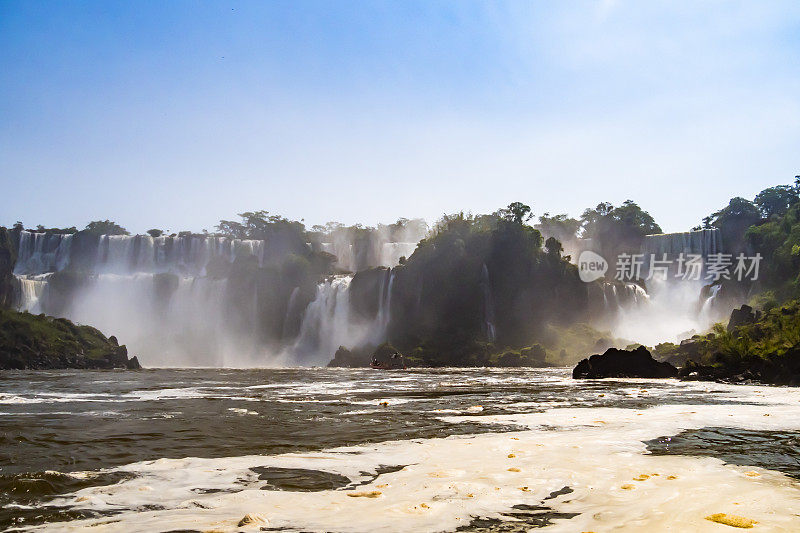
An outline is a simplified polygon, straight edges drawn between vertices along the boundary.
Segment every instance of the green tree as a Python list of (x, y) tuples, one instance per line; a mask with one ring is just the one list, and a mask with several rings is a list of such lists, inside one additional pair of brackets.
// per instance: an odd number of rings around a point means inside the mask
[(743, 250), (745, 233), (749, 227), (759, 223), (762, 219), (760, 210), (754, 203), (739, 196), (731, 199), (727, 206), (711, 215), (708, 221), (709, 226), (720, 229), (724, 248), (729, 254)]
[(498, 211), (501, 217), (510, 222), (521, 225), (531, 219), (533, 215), (531, 211), (531, 207), (521, 202), (513, 202), (505, 208)]
[(151, 236), (153, 238), (157, 238), (163, 235), (163, 230), (159, 229), (151, 229), (147, 231), (147, 234)]
[(563, 251), (562, 245), (560, 241), (554, 237), (549, 237), (545, 242), (544, 246), (546, 251), (549, 256), (555, 257), (559, 257)]
[(110, 220), (104, 220), (102, 221), (91, 221), (84, 230), (86, 232), (97, 235), (129, 235), (129, 232), (123, 227)]
[(560, 214), (552, 216), (548, 213), (545, 213), (539, 217), (539, 224), (533, 226), (544, 235), (552, 236), (563, 242), (573, 240), (576, 236), (581, 224), (579, 220), (570, 217), (566, 214)]
[(764, 218), (770, 218), (774, 216), (781, 216), (785, 215), (789, 208), (800, 199), (797, 188), (787, 185), (779, 185), (762, 190), (755, 198), (754, 202)]

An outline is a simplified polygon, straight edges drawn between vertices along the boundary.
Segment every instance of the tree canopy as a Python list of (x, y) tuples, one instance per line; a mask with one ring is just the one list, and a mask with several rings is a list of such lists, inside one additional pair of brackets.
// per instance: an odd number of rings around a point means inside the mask
[(129, 232), (123, 227), (110, 220), (106, 219), (106, 220), (91, 221), (84, 230), (86, 232), (97, 235), (129, 235)]

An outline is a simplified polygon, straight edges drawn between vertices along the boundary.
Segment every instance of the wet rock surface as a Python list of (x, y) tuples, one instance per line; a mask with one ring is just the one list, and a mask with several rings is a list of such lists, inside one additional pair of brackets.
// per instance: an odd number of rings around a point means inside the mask
[(582, 360), (573, 371), (573, 378), (577, 379), (620, 378), (669, 378), (678, 376), (678, 370), (670, 363), (656, 361), (647, 349), (641, 346), (633, 350), (623, 350), (611, 348), (602, 354), (596, 354), (587, 359)]

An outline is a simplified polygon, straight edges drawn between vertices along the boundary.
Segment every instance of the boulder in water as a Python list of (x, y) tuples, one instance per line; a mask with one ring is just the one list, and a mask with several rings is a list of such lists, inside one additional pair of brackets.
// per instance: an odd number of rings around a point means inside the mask
[(340, 346), (335, 353), (334, 358), (328, 363), (327, 367), (352, 368), (361, 368), (368, 367), (370, 362), (369, 353), (361, 349), (350, 350), (343, 346)]
[(573, 379), (591, 379), (615, 377), (666, 378), (677, 377), (678, 369), (669, 363), (656, 361), (645, 347), (640, 346), (634, 350), (623, 350), (611, 348), (602, 354), (596, 354), (587, 359), (582, 360), (573, 371)]

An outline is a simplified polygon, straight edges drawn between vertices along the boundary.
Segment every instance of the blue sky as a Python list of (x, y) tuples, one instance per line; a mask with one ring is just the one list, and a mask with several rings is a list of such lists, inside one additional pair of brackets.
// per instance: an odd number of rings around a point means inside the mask
[(152, 228), (202, 230), (245, 210), (263, 209), (311, 224), (334, 220), (372, 225), (405, 216), (434, 220), (447, 211), (490, 212), (516, 199), (530, 204), (536, 214), (565, 212), (575, 215), (601, 201), (636, 200), (669, 232), (687, 229), (735, 195), (751, 197), (766, 186), (791, 182), (800, 171), (800, 2), (671, 1), (475, 2), (462, 1), (268, 2), (18, 2), (6, 0), (0, 4), (0, 224), (84, 226), (89, 220), (111, 218), (135, 232)]

